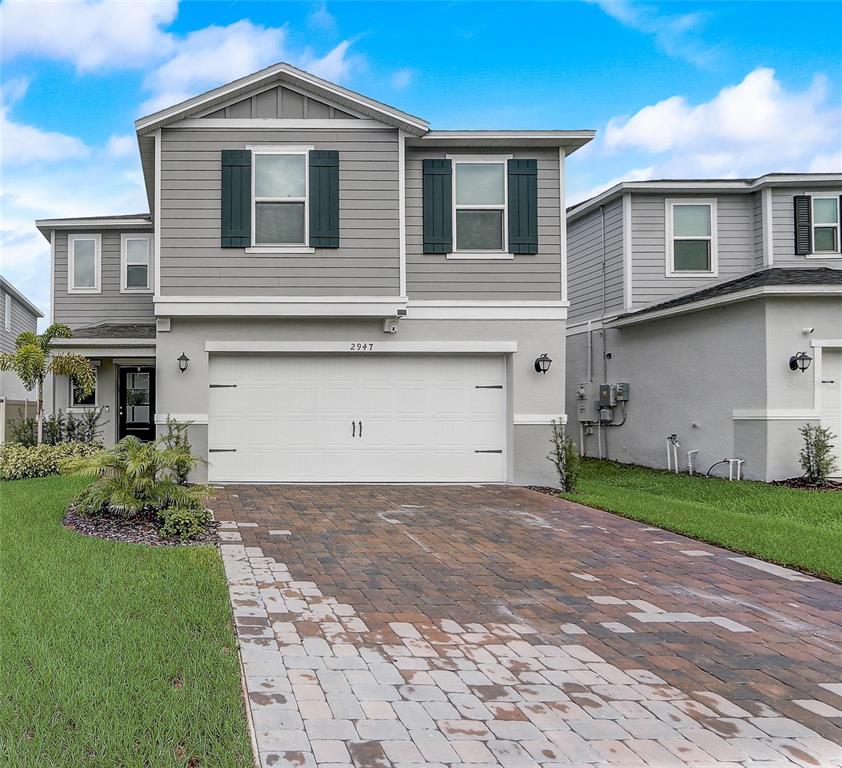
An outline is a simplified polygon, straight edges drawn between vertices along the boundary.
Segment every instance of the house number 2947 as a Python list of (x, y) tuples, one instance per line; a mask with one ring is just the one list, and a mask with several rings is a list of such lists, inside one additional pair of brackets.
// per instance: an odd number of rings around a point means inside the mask
[(374, 344), (370, 342), (355, 342), (350, 344), (350, 351), (360, 352), (373, 351)]

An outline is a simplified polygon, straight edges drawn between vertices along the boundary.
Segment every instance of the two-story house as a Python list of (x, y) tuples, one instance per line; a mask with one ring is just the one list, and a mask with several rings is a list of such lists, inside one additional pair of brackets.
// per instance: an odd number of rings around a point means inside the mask
[[(8, 281), (0, 275), (0, 306), (3, 312), (3, 323), (0, 329), (0, 352), (6, 353), (14, 351), (16, 340), (19, 334), (28, 331), (33, 333), (37, 331), (37, 322), (43, 315), (38, 308)], [(35, 392), (26, 389), (23, 383), (15, 373), (10, 371), (0, 371), (0, 444), (6, 442), (10, 423), (35, 416)]]
[(135, 125), (151, 214), (37, 222), (52, 248), (54, 320), (71, 324), (75, 337), (62, 344), (83, 352), (98, 364), (97, 391), (79, 401), (67, 381), (56, 384), (57, 408), (107, 407), (114, 416), (106, 438), (153, 437), (168, 417), (193, 422), (189, 435), (211, 481), (506, 481), (537, 483), (553, 481), (548, 454), (552, 420), (564, 416), (566, 292), (565, 157), (592, 139), (593, 131), (435, 131), (421, 119), (281, 63), (138, 120)]
[(567, 411), (584, 453), (648, 466), (705, 472), (718, 461), (713, 473), (767, 480), (800, 476), (798, 429), (806, 423), (823, 424), (837, 434), (836, 452), (842, 474), (842, 254), (840, 250), (841, 174), (771, 174), (754, 179), (624, 182), (568, 210), (570, 313), (568, 324)]

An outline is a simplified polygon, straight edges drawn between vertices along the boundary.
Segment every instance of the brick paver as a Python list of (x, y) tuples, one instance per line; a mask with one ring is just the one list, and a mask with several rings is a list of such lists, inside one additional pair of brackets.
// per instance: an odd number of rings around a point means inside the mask
[(260, 759), (263, 766), (330, 766), (334, 768), (429, 765), (510, 766), (735, 766), (842, 766), (842, 587), (515, 486), (226, 486), (213, 506), (225, 534), (222, 546)]

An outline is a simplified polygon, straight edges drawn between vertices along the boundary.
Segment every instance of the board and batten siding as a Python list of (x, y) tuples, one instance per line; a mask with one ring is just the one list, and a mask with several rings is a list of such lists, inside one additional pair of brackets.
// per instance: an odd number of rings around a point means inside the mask
[(448, 260), (445, 254), (423, 254), (422, 179), (422, 160), (426, 158), (441, 159), (449, 155), (465, 155), (473, 153), (464, 149), (434, 150), (408, 147), (406, 151), (406, 263), (407, 295), (413, 300), (558, 300), (561, 296), (559, 167), (557, 150), (540, 149), (515, 151), (495, 150), (473, 151), (483, 155), (501, 154), (520, 159), (537, 159), (538, 217), (538, 254), (516, 255), (511, 259), (481, 260)]
[[(161, 295), (228, 296), (238, 295), (289, 296), (397, 296), (399, 289), (398, 147), (396, 130), (372, 128), (353, 129), (265, 130), (203, 128), (171, 128), (162, 130), (160, 239), (161, 245)], [(221, 150), (258, 145), (305, 145), (339, 152), (340, 222), (340, 247), (336, 249), (316, 249), (315, 253), (296, 255), (247, 254), (244, 249), (220, 248)]]
[[(152, 293), (121, 293), (121, 232), (105, 231), (100, 233), (102, 241), (101, 266), (101, 293), (68, 293), (68, 234), (80, 234), (79, 230), (57, 230), (55, 234), (54, 307), (54, 322), (68, 324), (71, 328), (104, 323), (136, 323), (151, 322), (154, 318)], [(149, 229), (132, 231), (149, 233)]]
[[(0, 311), (3, 319), (0, 325), (0, 352), (7, 353), (15, 350), (15, 341), (18, 335), (26, 331), (36, 332), (37, 328), (37, 318), (12, 295), (0, 288)], [(5, 331), (5, 306), (7, 294), (11, 300), (11, 322), (9, 331)]]
[(794, 219), (794, 196), (804, 194), (814, 196), (839, 196), (840, 187), (819, 190), (813, 189), (805, 190), (793, 188), (772, 188), (772, 222), (774, 258), (773, 266), (790, 267), (817, 267), (842, 268), (842, 261), (837, 253), (837, 258), (810, 258), (795, 254)]
[[(632, 278), (634, 307), (641, 307), (735, 278), (754, 270), (754, 204), (751, 196), (746, 194), (725, 195), (647, 194), (631, 194), (633, 272)], [(666, 199), (708, 199), (713, 196), (717, 201), (718, 276), (702, 276), (694, 277), (677, 274), (666, 278)]]
[(604, 208), (605, 281), (604, 288), (605, 303), (603, 308), (603, 218), (599, 208), (568, 224), (568, 293), (570, 300), (569, 319), (571, 323), (612, 315), (622, 311), (624, 299), (623, 292), (623, 197), (608, 203)]

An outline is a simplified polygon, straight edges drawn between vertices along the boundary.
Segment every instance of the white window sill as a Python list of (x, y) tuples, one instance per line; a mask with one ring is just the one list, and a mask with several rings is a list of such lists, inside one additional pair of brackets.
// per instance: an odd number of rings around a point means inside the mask
[(842, 259), (842, 253), (836, 251), (834, 252), (826, 252), (807, 254), (805, 256), (806, 259)]
[(155, 291), (151, 288), (141, 289), (137, 288), (121, 288), (121, 294), (151, 294)]
[(67, 412), (69, 414), (83, 414), (90, 411), (98, 408), (98, 405), (77, 405), (68, 407)]
[(701, 278), (718, 278), (718, 272), (714, 271), (690, 271), (674, 270), (666, 274), (666, 278), (678, 278), (682, 277)]
[(99, 288), (68, 288), (67, 294), (101, 294), (101, 289)]
[(297, 256), (311, 254), (315, 254), (315, 248), (303, 246), (294, 246), (290, 247), (278, 246), (253, 246), (245, 248), (245, 253), (251, 255), (280, 256)]
[(451, 260), (510, 260), (514, 259), (514, 254), (497, 252), (488, 253), (472, 252), (454, 252), (446, 254), (446, 259)]

